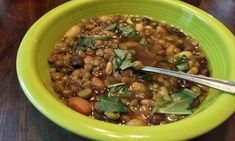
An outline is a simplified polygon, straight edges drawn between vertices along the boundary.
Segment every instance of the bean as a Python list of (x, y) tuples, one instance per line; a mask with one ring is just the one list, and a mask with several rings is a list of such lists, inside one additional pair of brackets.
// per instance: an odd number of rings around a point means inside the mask
[(198, 67), (193, 67), (186, 73), (194, 74), (194, 75), (198, 73), (199, 70)]
[(88, 98), (92, 97), (92, 90), (89, 88), (87, 88), (83, 90), (78, 93), (78, 96), (84, 99), (90, 99)]
[(55, 62), (55, 66), (60, 67), (64, 66), (64, 64), (62, 60), (58, 60), (56, 61)]
[(113, 68), (112, 62), (108, 62), (106, 66), (105, 73), (106, 71), (106, 75), (108, 75), (112, 74)]
[(158, 94), (162, 96), (169, 95), (168, 89), (166, 87), (162, 86), (159, 88)]
[(79, 50), (78, 55), (80, 58), (85, 58), (86, 56), (86, 54), (82, 51), (80, 51)]
[(177, 54), (182, 51), (178, 48), (175, 48), (174, 51), (175, 54)]
[(99, 49), (96, 51), (96, 55), (101, 57), (104, 56), (104, 52), (103, 49)]
[(96, 59), (95, 59), (92, 64), (93, 64), (94, 67), (100, 66), (102, 62), (100, 61), (102, 60)]
[(147, 90), (144, 84), (139, 82), (133, 82), (131, 86), (132, 90), (140, 92), (146, 92)]
[(166, 30), (161, 26), (158, 26), (156, 29), (157, 33), (161, 35), (162, 35), (166, 34)]
[(196, 86), (192, 86), (191, 89), (191, 90), (200, 95), (201, 94), (201, 90), (200, 87)]
[(176, 46), (172, 44), (166, 49), (166, 53), (165, 51), (166, 55), (168, 55), (169, 56), (174, 54), (174, 50), (176, 47)]
[(132, 119), (130, 120), (124, 124), (131, 126), (142, 126), (146, 125), (146, 122), (142, 121), (144, 120), (136, 119)]
[(123, 49), (132, 49), (137, 47), (138, 45), (139, 47), (139, 43), (131, 41), (127, 41), (129, 42), (122, 43), (120, 44), (120, 48)]
[(144, 28), (142, 24), (141, 23), (137, 23), (135, 26), (136, 31), (141, 32)]
[(122, 121), (129, 121), (131, 119), (130, 115), (124, 114), (122, 114), (120, 118)]
[(70, 28), (69, 29), (65, 34), (65, 37), (75, 38), (80, 32), (81, 30), (80, 26), (76, 25), (74, 26), (73, 26)]
[(147, 116), (151, 114), (151, 113), (148, 106), (144, 105), (141, 105), (139, 109), (141, 113), (145, 116)]
[(90, 72), (86, 70), (83, 70), (83, 74), (82, 79), (91, 79), (92, 76)]
[(87, 55), (84, 59), (84, 63), (87, 64), (92, 64), (92, 63), (94, 59), (92, 56)]
[(96, 77), (93, 77), (92, 80), (92, 86), (97, 90), (104, 90), (105, 88), (105, 86), (104, 82), (100, 79)]
[(75, 55), (72, 59), (71, 63), (74, 68), (79, 68), (83, 67), (84, 63), (82, 59), (76, 56)]
[(70, 97), (73, 93), (74, 92), (69, 89), (69, 88), (66, 88), (62, 91), (62, 95), (66, 98)]
[(71, 97), (73, 98), (69, 98), (67, 104), (67, 105), (73, 109), (74, 110), (82, 114), (87, 116), (91, 114), (92, 110), (91, 111), (90, 103), (86, 100), (79, 97)]
[(63, 74), (59, 72), (54, 72), (56, 73), (50, 73), (52, 80), (56, 81), (57, 80), (61, 80), (63, 78)]
[(91, 64), (85, 64), (84, 68), (88, 71), (91, 72), (93, 69), (93, 65)]
[(65, 86), (65, 83), (62, 81), (55, 81), (53, 84), (54, 90), (57, 92), (62, 92)]
[(108, 119), (112, 120), (116, 120), (120, 118), (120, 114), (119, 113), (109, 112), (104, 112), (104, 114)]
[(82, 70), (81, 69), (77, 69), (73, 71), (71, 75), (73, 76), (71, 77), (81, 78), (82, 76)]
[(143, 105), (145, 105), (149, 107), (153, 105), (153, 103), (152, 99), (143, 99), (139, 102)]
[(58, 58), (57, 55), (51, 55), (48, 60), (48, 62), (52, 64), (55, 63), (55, 60), (56, 62)]
[(141, 70), (144, 66), (143, 63), (137, 60), (138, 61), (134, 61), (133, 64), (133, 68), (137, 70)]

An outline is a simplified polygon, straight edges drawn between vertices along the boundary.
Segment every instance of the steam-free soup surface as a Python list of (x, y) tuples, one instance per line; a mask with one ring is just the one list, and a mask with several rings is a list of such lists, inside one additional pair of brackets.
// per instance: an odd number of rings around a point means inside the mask
[(158, 74), (145, 73), (139, 70), (145, 65), (151, 66), (198, 75), (210, 76), (205, 55), (200, 51), (198, 42), (190, 37), (179, 29), (169, 24), (155, 21), (150, 18), (137, 16), (125, 15), (113, 15), (108, 16), (93, 17), (89, 19), (85, 19), (68, 29), (61, 41), (57, 43), (48, 60), (50, 67), (50, 74), (52, 82), (52, 86), (59, 96), (69, 107), (78, 112), (89, 117), (108, 122), (125, 125), (137, 125), (141, 126), (148, 125), (157, 125), (177, 121), (191, 114), (200, 104), (206, 96), (207, 88), (182, 80)]

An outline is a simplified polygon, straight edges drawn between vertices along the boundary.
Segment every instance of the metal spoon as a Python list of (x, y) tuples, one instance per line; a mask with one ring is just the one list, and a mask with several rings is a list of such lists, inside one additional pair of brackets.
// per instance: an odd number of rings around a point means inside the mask
[(143, 71), (157, 73), (166, 75), (182, 79), (186, 80), (200, 84), (213, 88), (226, 92), (230, 93), (234, 93), (235, 95), (235, 82), (223, 80), (207, 77), (203, 76), (188, 74), (186, 73), (173, 71), (159, 68), (147, 66), (145, 66), (145, 67), (141, 69)]

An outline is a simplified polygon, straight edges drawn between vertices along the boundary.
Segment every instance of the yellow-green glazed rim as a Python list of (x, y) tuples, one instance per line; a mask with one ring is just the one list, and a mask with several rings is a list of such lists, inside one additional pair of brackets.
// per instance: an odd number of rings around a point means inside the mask
[(49, 68), (47, 60), (56, 42), (60, 40), (67, 29), (78, 22), (83, 18), (100, 15), (121, 14), (128, 14), (146, 16), (152, 17), (153, 19), (170, 23), (183, 30), (191, 36), (199, 41), (208, 58), (213, 77), (235, 81), (234, 63), (235, 57), (235, 40), (232, 33), (213, 17), (194, 7), (179, 1), (167, 0), (80, 0), (70, 1), (52, 10), (38, 20), (29, 30), (22, 41), (17, 56), (17, 74), (22, 88), (28, 98), (37, 109), (48, 118), (62, 127), (74, 133), (91, 139), (113, 141), (126, 140), (135, 140), (150, 141), (185, 140), (200, 135), (216, 127), (229, 117), (235, 111), (235, 97), (230, 94), (215, 91), (211, 91), (209, 96), (196, 112), (192, 115), (180, 121), (173, 123), (159, 126), (139, 127), (121, 126), (96, 120), (82, 115), (72, 110), (59, 100), (51, 87), (50, 81), (50, 77), (48, 72)]

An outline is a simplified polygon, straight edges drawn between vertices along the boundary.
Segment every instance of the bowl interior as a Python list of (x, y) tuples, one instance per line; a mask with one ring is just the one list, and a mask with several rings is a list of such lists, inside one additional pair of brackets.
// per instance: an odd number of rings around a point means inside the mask
[[(235, 73), (232, 72), (235, 67), (234, 63), (232, 62), (235, 58), (233, 55), (235, 48), (234, 37), (229, 31), (218, 22), (211, 17), (199, 10), (181, 2), (158, 0), (145, 0), (147, 1), (126, 0), (98, 1), (92, 0), (88, 1), (83, 0), (79, 1), (71, 1), (56, 8), (44, 16), (38, 21), (33, 26), (26, 35), (21, 44), (17, 59), (17, 70), (19, 79), (24, 90), (27, 96), (34, 105), (45, 115), (51, 120), (73, 132), (89, 137), (103, 140), (134, 139), (152, 140), (157, 139), (171, 140), (172, 139), (187, 139), (201, 134), (216, 126), (223, 121), (234, 111), (235, 103), (234, 97), (228, 94), (219, 94), (219, 92), (212, 90), (207, 98), (193, 115), (181, 121), (167, 125), (152, 127), (123, 127), (91, 119), (73, 111), (63, 104), (56, 95), (51, 86), (51, 82), (49, 74), (49, 68), (47, 60), (56, 43), (61, 39), (67, 29), (73, 25), (78, 23), (81, 19), (94, 16), (116, 14), (128, 14), (152, 17), (154, 20), (167, 22), (183, 30), (199, 42), (209, 61), (209, 65), (213, 77), (231, 80), (235, 80)], [(204, 118), (204, 116), (213, 117), (220, 113), (215, 109), (225, 111), (224, 114), (220, 115), (216, 118), (210, 120)], [(188, 131), (191, 122), (195, 122), (193, 131)], [(30, 69), (30, 73), (25, 71)], [(93, 137), (88, 135), (93, 133)], [(228, 107), (224, 109), (225, 104)], [(203, 126), (198, 124), (205, 124)]]

